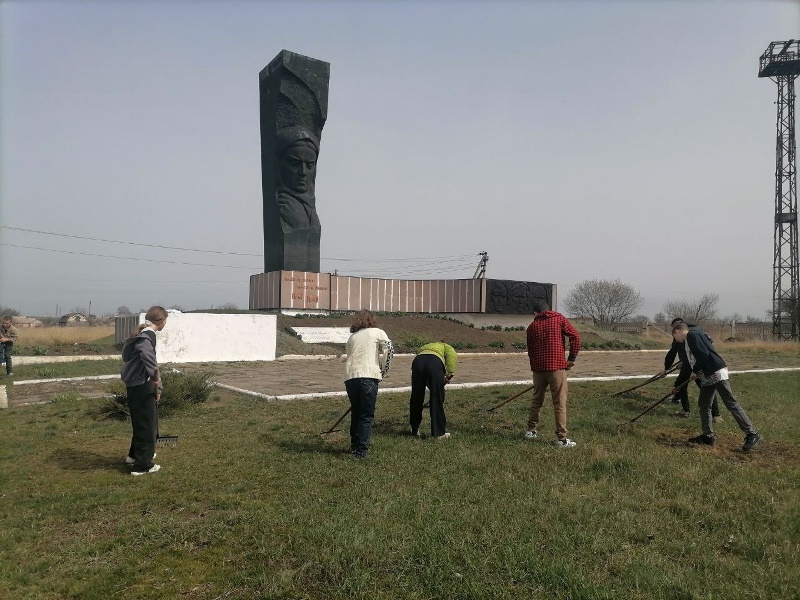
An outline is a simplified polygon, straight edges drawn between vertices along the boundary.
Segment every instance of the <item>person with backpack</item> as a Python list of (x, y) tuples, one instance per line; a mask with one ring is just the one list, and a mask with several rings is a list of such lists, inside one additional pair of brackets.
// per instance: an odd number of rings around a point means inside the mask
[(156, 358), (156, 333), (165, 327), (168, 315), (167, 311), (161, 306), (152, 306), (145, 315), (145, 323), (137, 327), (123, 345), (121, 378), (127, 388), (127, 400), (131, 418), (132, 436), (129, 452), (124, 462), (132, 467), (132, 475), (138, 476), (159, 471), (161, 466), (154, 463), (157, 434), (157, 404), (160, 400), (163, 387)]

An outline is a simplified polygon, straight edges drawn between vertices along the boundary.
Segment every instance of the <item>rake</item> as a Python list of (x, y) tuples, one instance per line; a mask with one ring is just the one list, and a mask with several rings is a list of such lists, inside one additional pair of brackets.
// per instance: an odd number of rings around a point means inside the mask
[(508, 403), (522, 395), (534, 389), (535, 385), (530, 385), (530, 386), (515, 394), (500, 403), (496, 405), (486, 409), (486, 412), (492, 412)]
[[(335, 433), (341, 432), (343, 430), (336, 428), (346, 417), (351, 411), (352, 407), (348, 407), (348, 408), (335, 423), (331, 426), (329, 430), (320, 433), (319, 435), (323, 436)], [(429, 403), (425, 403), (422, 408), (429, 408)]]
[(675, 390), (670, 392), (637, 416), (626, 423), (631, 424), (655, 408), (660, 404), (674, 395), (674, 393), (683, 388), (692, 380), (688, 379), (684, 383), (673, 389)]
[(159, 431), (159, 424), (158, 403), (157, 399), (156, 408), (156, 425), (157, 429), (156, 446), (175, 446), (178, 441), (178, 435), (161, 435)]
[(664, 376), (659, 373), (651, 377), (644, 382), (627, 389), (610, 394), (612, 397), (621, 395), (635, 390), (645, 386), (663, 377), (667, 374), (672, 373), (680, 367), (682, 363), (678, 362), (671, 367), (666, 372)]

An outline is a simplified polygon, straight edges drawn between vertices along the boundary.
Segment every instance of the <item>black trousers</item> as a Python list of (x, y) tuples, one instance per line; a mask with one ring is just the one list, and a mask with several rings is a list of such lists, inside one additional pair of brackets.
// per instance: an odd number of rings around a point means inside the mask
[(132, 431), (132, 438), (128, 456), (134, 459), (133, 471), (148, 471), (153, 465), (153, 457), (155, 450), (157, 435), (157, 413), (155, 389), (152, 383), (147, 382), (140, 385), (127, 388), (127, 395), (128, 405), (131, 417)]
[(416, 432), (421, 425), (426, 386), (430, 391), (430, 407), (431, 435), (435, 437), (443, 435), (446, 431), (446, 419), (444, 410), (445, 392), (445, 368), (443, 362), (436, 355), (428, 354), (422, 354), (415, 357), (411, 365), (412, 377), (412, 389), (409, 404), (409, 421), (412, 431)]

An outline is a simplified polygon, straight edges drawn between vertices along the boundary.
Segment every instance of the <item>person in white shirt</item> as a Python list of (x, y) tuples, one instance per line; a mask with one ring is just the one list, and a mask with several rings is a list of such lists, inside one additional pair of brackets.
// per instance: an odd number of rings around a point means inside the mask
[(376, 317), (371, 311), (363, 310), (356, 314), (346, 346), (346, 370), (345, 387), (351, 404), (350, 451), (355, 458), (365, 458), (368, 450), (375, 410), (379, 382), (388, 374), (390, 363), (393, 353), (392, 344), (387, 334), (377, 327)]

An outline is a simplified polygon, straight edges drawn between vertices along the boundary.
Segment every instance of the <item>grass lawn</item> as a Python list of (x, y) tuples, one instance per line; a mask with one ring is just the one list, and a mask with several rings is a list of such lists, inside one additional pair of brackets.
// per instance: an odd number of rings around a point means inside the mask
[(636, 598), (797, 598), (800, 587), (800, 414), (797, 409), (800, 373), (733, 375), (732, 388), (768, 441), (751, 453), (739, 452), (743, 437), (725, 410), (715, 448), (687, 446), (685, 439), (698, 433), (698, 421), (674, 418), (675, 405), (665, 405), (630, 426), (621, 425), (648, 406), (649, 397), (609, 398), (619, 383), (572, 384), (570, 391), (570, 430), (579, 447), (565, 451), (551, 445), (552, 408), (543, 410), (544, 441), (522, 441), (528, 403), (522, 397), (490, 415), (481, 410), (520, 389), (451, 390), (446, 406), (452, 439), (440, 442), (406, 436), (406, 395), (380, 396), (371, 454), (364, 462), (349, 458), (343, 436), (325, 441), (319, 435), (347, 408), (344, 399), (271, 403), (226, 394), (161, 422), (161, 433), (181, 435), (178, 446), (158, 449), (161, 472), (134, 479), (122, 465), (130, 434), (127, 422), (95, 421), (87, 413), (88, 401), (71, 399), (0, 411), (0, 597), (25, 599), (320, 598), (540, 598), (545, 599)]

